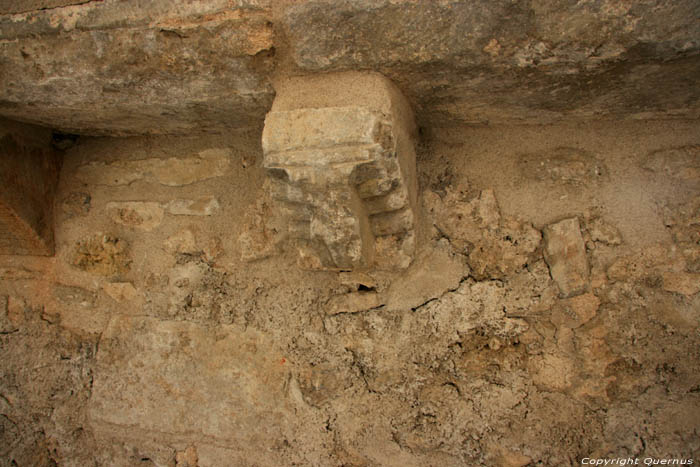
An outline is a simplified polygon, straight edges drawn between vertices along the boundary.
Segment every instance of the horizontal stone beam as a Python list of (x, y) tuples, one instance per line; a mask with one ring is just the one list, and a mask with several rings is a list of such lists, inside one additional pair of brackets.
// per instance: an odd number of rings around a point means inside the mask
[(185, 134), (193, 132), (224, 132), (234, 128), (261, 126), (274, 98), (273, 82), (279, 76), (361, 70), (379, 71), (401, 89), (424, 126), (496, 123), (549, 123), (554, 121), (608, 118), (700, 118), (700, 91), (696, 81), (700, 70), (700, 9), (697, 0), (649, 0), (644, 2), (547, 0), (516, 2), (509, 0), (366, 0), (348, 1), (326, 0), (211, 0), (203, 2), (92, 0), (0, 1), (0, 115), (80, 134)]

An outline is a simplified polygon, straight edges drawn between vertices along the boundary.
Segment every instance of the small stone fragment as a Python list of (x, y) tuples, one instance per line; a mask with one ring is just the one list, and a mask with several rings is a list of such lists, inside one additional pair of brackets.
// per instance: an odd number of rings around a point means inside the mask
[(63, 212), (71, 216), (84, 215), (90, 211), (91, 205), (91, 197), (89, 193), (81, 192), (71, 192), (63, 199), (62, 206)]
[(164, 211), (160, 204), (153, 202), (140, 202), (134, 201), (132, 202), (111, 202), (106, 204), (105, 208), (111, 219), (116, 223), (129, 227), (147, 231), (151, 231), (161, 223), (164, 215)]
[(96, 235), (80, 241), (76, 244), (70, 263), (73, 266), (84, 271), (105, 276), (113, 276), (126, 273), (129, 270), (131, 262), (129, 255), (128, 245), (126, 241), (118, 238), (107, 235)]
[(663, 288), (667, 291), (681, 294), (690, 297), (700, 292), (700, 273), (676, 272), (665, 272), (662, 274), (663, 282)]
[(408, 270), (394, 281), (389, 288), (387, 295), (387, 310), (408, 310), (440, 296), (450, 290), (455, 290), (466, 273), (466, 269), (459, 259), (450, 255), (446, 247), (443, 245), (422, 255), (410, 266)]
[(203, 250), (206, 260), (210, 262), (213, 261), (222, 255), (224, 251), (222, 240), (218, 237), (212, 237), (204, 248)]
[(557, 284), (560, 290), (561, 296), (565, 298), (574, 296), (585, 292), (589, 286), (589, 269), (584, 242), (581, 233), (578, 218), (574, 217), (547, 226), (544, 230), (544, 239), (545, 243), (544, 256), (549, 267), (552, 278)]
[(118, 302), (130, 301), (137, 297), (138, 294), (132, 283), (128, 282), (111, 282), (103, 285), (103, 290), (114, 300)]
[(696, 181), (700, 180), (700, 145), (690, 145), (680, 147), (660, 150), (652, 152), (648, 155), (643, 167), (648, 170), (662, 173), (667, 176), (686, 181)]
[(20, 280), (32, 280), (37, 278), (37, 272), (29, 270), (23, 267), (10, 267), (6, 268), (0, 268), (0, 279), (9, 281)]
[(528, 465), (532, 462), (532, 458), (529, 457), (519, 452), (503, 450), (499, 460), (501, 467), (524, 467)]
[(541, 242), (541, 233), (529, 224), (510, 218), (502, 218), (493, 190), (482, 190), (477, 197), (470, 198), (467, 187), (447, 187), (445, 196), (441, 198), (434, 192), (427, 191), (424, 195), (424, 202), (433, 219), (434, 224), (438, 232), (448, 238), (454, 247), (465, 252), (472, 275), (479, 280), (490, 279), (502, 279), (519, 271), (531, 261)]
[(183, 229), (168, 238), (164, 244), (166, 251), (173, 254), (194, 254), (201, 251), (197, 249), (194, 233), (189, 229)]
[(574, 366), (572, 361), (562, 356), (551, 354), (545, 354), (531, 359), (528, 366), (534, 382), (540, 388), (552, 391), (565, 391), (571, 387), (574, 374)]
[(332, 315), (343, 313), (356, 313), (369, 310), (381, 306), (383, 303), (378, 293), (372, 291), (370, 292), (361, 291), (337, 296), (332, 298), (328, 303), (327, 314)]
[(127, 185), (140, 180), (156, 182), (168, 186), (182, 186), (224, 175), (230, 163), (230, 150), (222, 148), (215, 148), (202, 151), (195, 157), (176, 158), (176, 157), (164, 159), (154, 158), (138, 160), (121, 160), (109, 163), (99, 162), (93, 162), (80, 166), (76, 173), (77, 178), (83, 182), (95, 185), (118, 186)]
[(197, 450), (195, 446), (189, 446), (183, 451), (178, 451), (176, 454), (176, 467), (198, 467), (198, 457)]
[(88, 308), (94, 306), (96, 297), (94, 292), (79, 287), (56, 284), (53, 288), (54, 297), (61, 303), (65, 305), (78, 306), (85, 308)]
[(577, 328), (589, 321), (594, 317), (600, 304), (598, 297), (591, 293), (587, 293), (578, 296), (563, 300), (556, 304), (552, 311), (551, 319), (552, 323), (559, 327), (573, 328)]
[(312, 406), (319, 407), (327, 401), (338, 397), (348, 382), (344, 381), (343, 374), (336, 369), (333, 365), (327, 363), (304, 369), (300, 372), (298, 379), (299, 389), (305, 402)]
[(622, 242), (622, 237), (617, 228), (601, 219), (602, 218), (596, 218), (587, 222), (587, 229), (593, 241), (603, 243), (607, 245), (620, 245)]
[(277, 246), (280, 240), (280, 235), (274, 223), (271, 200), (266, 196), (263, 196), (245, 214), (243, 231), (239, 236), (238, 241), (242, 260), (248, 262), (260, 260), (271, 256), (275, 254), (277, 250)]
[(166, 204), (165, 208), (169, 214), (180, 216), (210, 216), (216, 213), (220, 207), (217, 198), (212, 197), (193, 200), (191, 199), (179, 199), (173, 200)]

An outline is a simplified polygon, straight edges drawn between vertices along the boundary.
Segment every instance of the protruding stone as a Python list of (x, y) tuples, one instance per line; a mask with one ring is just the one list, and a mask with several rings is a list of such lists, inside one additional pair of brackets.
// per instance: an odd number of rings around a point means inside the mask
[(105, 276), (118, 276), (127, 272), (130, 268), (131, 260), (129, 254), (128, 244), (125, 240), (107, 235), (96, 235), (84, 239), (78, 242), (75, 247), (71, 260), (71, 265), (84, 271)]
[(689, 297), (699, 293), (700, 291), (700, 273), (676, 272), (666, 272), (662, 274), (663, 282), (663, 286), (664, 290), (685, 295)]
[(161, 223), (164, 215), (164, 211), (160, 204), (155, 202), (137, 202), (110, 202), (104, 207), (114, 222), (130, 228), (134, 228), (145, 231), (151, 231)]
[(600, 218), (596, 218), (587, 222), (587, 229), (593, 241), (613, 246), (622, 244), (622, 237), (618, 229), (614, 226), (606, 222)]
[(269, 170), (272, 197), (285, 205), (291, 220), (288, 234), (298, 245), (301, 266), (314, 269), (347, 269), (374, 267), (390, 269), (408, 267), (415, 251), (416, 199), (415, 154), (411, 139), (414, 129), (412, 113), (405, 100), (391, 82), (378, 74), (342, 73), (302, 78), (293, 78), (281, 84), (272, 110), (267, 116), (263, 136), (264, 166)]
[(457, 289), (463, 277), (467, 275), (467, 269), (456, 256), (451, 255), (444, 243), (420, 256), (408, 270), (393, 282), (388, 290), (386, 308), (390, 311), (401, 311), (414, 308), (437, 298), (449, 291)]
[(220, 206), (218, 200), (212, 196), (207, 198), (197, 199), (178, 199), (170, 201), (165, 207), (168, 213), (177, 216), (210, 216), (214, 214), (218, 211)]
[(50, 132), (42, 129), (0, 120), (0, 254), (25, 255), (52, 255), (54, 250), (53, 225), (53, 206), (60, 165), (59, 159), (50, 146)]
[(562, 297), (571, 297), (585, 292), (589, 286), (589, 269), (584, 242), (581, 233), (578, 218), (573, 217), (548, 226), (543, 230), (545, 243), (544, 254), (553, 280), (557, 283)]
[(356, 313), (376, 308), (382, 306), (383, 302), (379, 294), (373, 291), (359, 291), (351, 293), (336, 296), (331, 299), (326, 310), (329, 315), (334, 315), (344, 313)]
[(137, 297), (138, 293), (131, 282), (111, 282), (103, 285), (103, 290), (114, 300), (118, 302), (130, 301)]
[(154, 158), (135, 160), (119, 160), (110, 163), (98, 162), (90, 162), (79, 167), (76, 173), (78, 179), (86, 183), (95, 185), (116, 186), (129, 185), (134, 182), (143, 180), (149, 182), (155, 182), (167, 186), (183, 186), (224, 175), (230, 164), (231, 155), (229, 150), (225, 148), (212, 148), (198, 152), (197, 156), (180, 158), (176, 157), (164, 159)]
[(595, 316), (601, 301), (592, 292), (581, 295), (560, 301), (553, 309), (551, 319), (552, 323), (559, 327), (572, 328), (577, 328), (589, 321)]
[(172, 254), (193, 254), (198, 252), (194, 233), (189, 229), (183, 229), (171, 236), (165, 241), (164, 246), (166, 251)]

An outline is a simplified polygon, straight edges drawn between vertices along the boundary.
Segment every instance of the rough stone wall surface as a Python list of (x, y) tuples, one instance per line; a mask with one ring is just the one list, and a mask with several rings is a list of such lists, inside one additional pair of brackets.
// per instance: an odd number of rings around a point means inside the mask
[(351, 1), (319, 0), (287, 1), (251, 0), (194, 2), (97, 0), (81, 2), (31, 2), (18, 9), (13, 1), (0, 10), (0, 114), (77, 133), (116, 134), (215, 132), (245, 126), (261, 126), (274, 97), (273, 84), (278, 77), (348, 70), (378, 71), (394, 81), (410, 101), (422, 126), (524, 122), (537, 123), (577, 119), (618, 118), (698, 118), (698, 77), (700, 73), (700, 6), (696, 0), (649, 0), (630, 2), (607, 0), (466, 1), (372, 0)]
[[(286, 227), (271, 214), (259, 131), (192, 137), (82, 138), (66, 153), (57, 194), (55, 258), (0, 255), (0, 465), (199, 466), (261, 465), (365, 466), (578, 465), (584, 457), (699, 458), (700, 306), (699, 180), (695, 175), (699, 129), (697, 122), (604, 122), (555, 126), (434, 129), (425, 133), (417, 152), (419, 203), (429, 232), (406, 271), (309, 271), (296, 268), (296, 251), (278, 239)], [(583, 254), (588, 268), (587, 287), (566, 298), (556, 264), (576, 272)], [(551, 230), (567, 234), (576, 254), (553, 257)]]

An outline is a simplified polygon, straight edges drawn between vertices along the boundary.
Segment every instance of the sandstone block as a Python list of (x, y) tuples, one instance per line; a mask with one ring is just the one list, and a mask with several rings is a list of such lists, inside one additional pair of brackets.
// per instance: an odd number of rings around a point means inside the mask
[(160, 204), (155, 202), (110, 202), (104, 207), (110, 217), (114, 222), (128, 227), (146, 231), (150, 231), (157, 227), (162, 221), (164, 215), (164, 211)]
[(103, 290), (114, 300), (118, 302), (130, 301), (137, 297), (138, 293), (132, 283), (128, 282), (111, 282), (103, 285)]
[(381, 297), (375, 291), (363, 291), (335, 296), (330, 300), (326, 309), (329, 315), (334, 315), (344, 313), (356, 313), (369, 310), (383, 305)]
[(124, 240), (119, 238), (107, 235), (96, 235), (81, 240), (75, 245), (70, 262), (72, 266), (84, 271), (105, 276), (118, 276), (124, 274), (129, 271), (132, 260), (131, 259), (128, 243)]
[(600, 242), (607, 245), (620, 245), (622, 242), (622, 237), (619, 231), (615, 226), (610, 224), (598, 217), (587, 222), (587, 229), (591, 237), (594, 242)]
[(467, 271), (457, 257), (451, 256), (445, 245), (441, 245), (416, 260), (403, 275), (392, 283), (387, 293), (386, 309), (390, 311), (403, 311), (414, 308), (439, 297), (451, 290), (456, 290)]
[(559, 327), (572, 328), (577, 328), (589, 321), (596, 315), (598, 308), (600, 304), (600, 300), (593, 293), (587, 293), (578, 296), (563, 300), (556, 304), (552, 311), (551, 322)]
[(377, 74), (343, 73), (288, 80), (281, 85), (271, 112), (267, 116), (263, 133), (264, 164), (270, 175), (272, 197), (282, 203), (290, 218), (289, 234), (297, 245), (301, 266), (317, 269), (350, 269), (368, 267), (401, 268), (409, 265), (415, 249), (416, 201), (415, 155), (411, 138), (415, 129), (410, 108), (398, 91), (388, 80)]
[(27, 255), (52, 255), (54, 250), (53, 225), (53, 205), (60, 167), (60, 160), (50, 147), (50, 131), (0, 120), (0, 254)]
[(544, 254), (546, 262), (549, 266), (552, 279), (557, 283), (562, 297), (571, 297), (585, 292), (589, 286), (589, 269), (584, 242), (582, 237), (578, 218), (570, 218), (547, 226), (544, 230)]
[(700, 145), (690, 145), (679, 147), (659, 150), (651, 152), (647, 157), (642, 168), (658, 173), (662, 173), (666, 176), (685, 181), (690, 181), (695, 182), (700, 181)]
[(168, 202), (165, 206), (165, 208), (169, 214), (180, 216), (212, 216), (218, 211), (220, 206), (218, 200), (212, 196), (207, 198), (197, 199), (178, 199)]
[(224, 175), (230, 164), (231, 154), (227, 148), (211, 148), (200, 152), (194, 156), (180, 158), (176, 157), (164, 159), (154, 158), (135, 160), (119, 160), (111, 163), (97, 162), (90, 162), (79, 167), (76, 174), (79, 180), (94, 185), (117, 186), (128, 185), (137, 181), (155, 182), (167, 186), (183, 186)]
[(689, 297), (694, 295), (700, 292), (700, 273), (678, 272), (664, 272), (662, 276), (663, 280), (663, 286), (664, 290), (685, 295)]
[(280, 439), (285, 417), (285, 386), (287, 379), (287, 365), (282, 364), (283, 357), (266, 337), (253, 330), (243, 331), (233, 326), (204, 327), (190, 323), (138, 317), (113, 319), (103, 334), (97, 356), (96, 376), (88, 409), (95, 431), (111, 433), (116, 426), (120, 436), (137, 436), (141, 433), (163, 437), (192, 437), (211, 440), (216, 444), (233, 443), (244, 446), (264, 440)]

